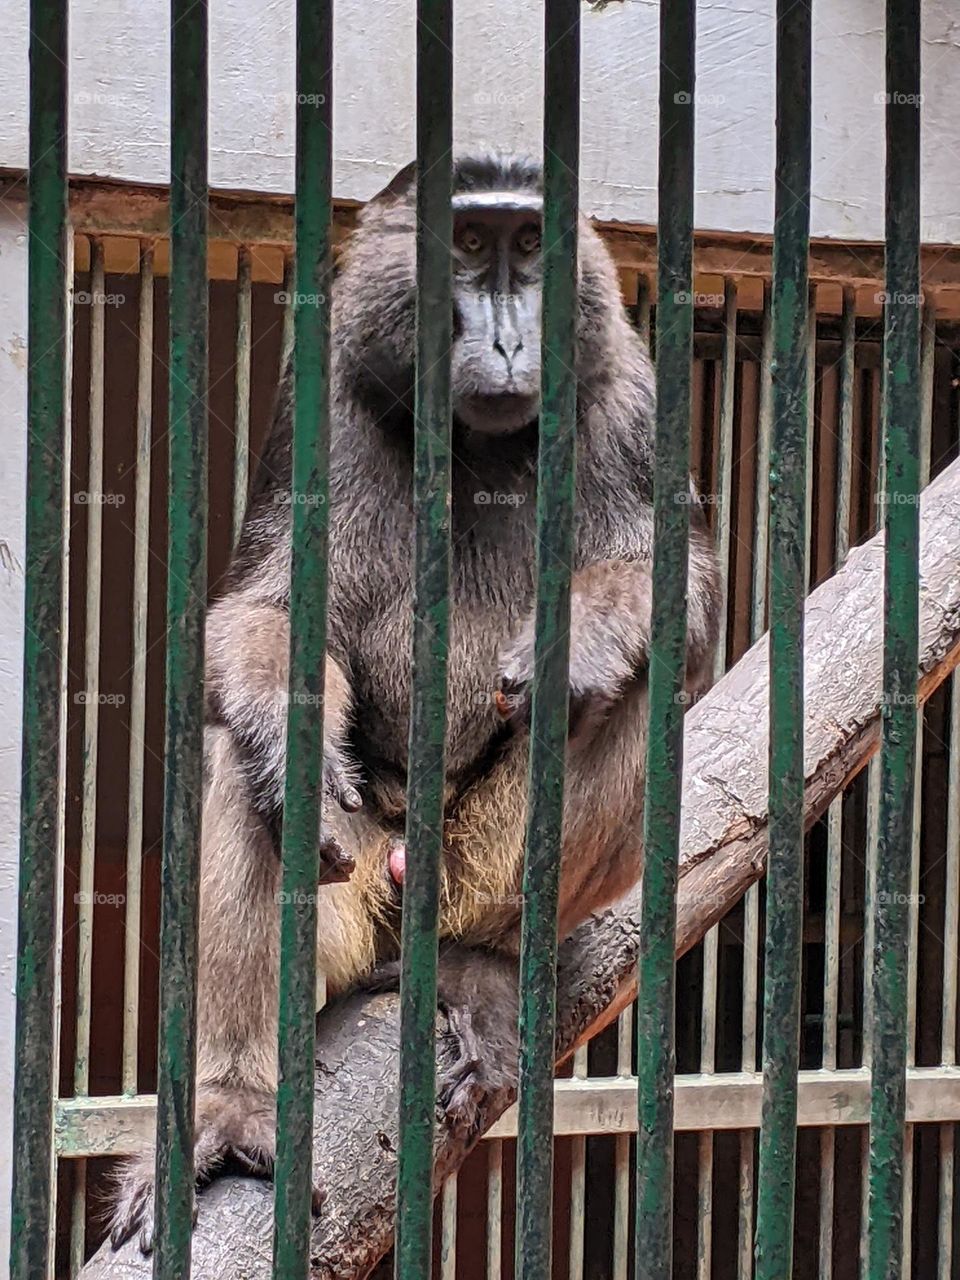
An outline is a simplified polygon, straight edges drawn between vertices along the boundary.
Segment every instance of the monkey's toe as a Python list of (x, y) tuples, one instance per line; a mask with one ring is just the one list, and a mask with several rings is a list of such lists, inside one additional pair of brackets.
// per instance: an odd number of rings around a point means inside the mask
[(155, 1170), (153, 1156), (146, 1153), (129, 1158), (122, 1167), (117, 1177), (116, 1196), (109, 1218), (109, 1236), (112, 1247), (116, 1251), (139, 1230), (139, 1246), (142, 1253), (148, 1255), (152, 1252), (154, 1241)]
[(319, 883), (344, 882), (350, 879), (355, 869), (355, 860), (331, 833), (325, 824), (321, 824), (319, 847), (320, 864), (319, 875)]

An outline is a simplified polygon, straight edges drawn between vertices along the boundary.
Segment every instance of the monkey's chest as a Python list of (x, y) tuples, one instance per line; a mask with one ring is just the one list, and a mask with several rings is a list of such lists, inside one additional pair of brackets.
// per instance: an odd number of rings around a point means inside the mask
[[(483, 762), (506, 731), (493, 697), (499, 686), (499, 658), (504, 643), (515, 630), (532, 600), (532, 568), (524, 561), (507, 566), (493, 558), (480, 585), (473, 572), (466, 582), (457, 574), (449, 612), (449, 641), (447, 647), (447, 707), (446, 752), (448, 777), (455, 782), (467, 778)], [(357, 636), (356, 650), (350, 657), (356, 702), (354, 737), (363, 766), (375, 774), (392, 773), (394, 781), (405, 784), (408, 755), (410, 697), (412, 690), (413, 601), (409, 589), (384, 600), (384, 605)], [(422, 678), (430, 679), (437, 672), (425, 671)]]

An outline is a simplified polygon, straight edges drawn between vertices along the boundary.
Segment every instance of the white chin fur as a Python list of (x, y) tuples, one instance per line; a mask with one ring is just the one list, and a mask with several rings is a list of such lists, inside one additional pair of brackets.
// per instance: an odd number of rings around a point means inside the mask
[(536, 419), (539, 409), (539, 397), (506, 396), (485, 398), (465, 398), (455, 403), (455, 412), (458, 419), (471, 430), (488, 435), (502, 435), (518, 432)]

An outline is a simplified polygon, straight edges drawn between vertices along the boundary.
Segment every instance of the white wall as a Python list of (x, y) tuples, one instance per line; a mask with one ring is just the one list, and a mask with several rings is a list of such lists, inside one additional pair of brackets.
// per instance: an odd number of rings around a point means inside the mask
[[(699, 0), (697, 222), (701, 227), (762, 232), (771, 230), (774, 127), (774, 0)], [(71, 168), (75, 172), (163, 184), (168, 168), (168, 6), (135, 0), (75, 0), (71, 5)], [(882, 238), (883, 156), (883, 10), (882, 0), (823, 0), (815, 5), (813, 234), (854, 239)], [(656, 216), (657, 3), (652, 0), (616, 0), (601, 12), (583, 11), (583, 204), (603, 218), (653, 222)], [(293, 186), (293, 0), (214, 0), (211, 6), (211, 182), (218, 187), (289, 193)], [(413, 155), (414, 0), (337, 0), (336, 11), (335, 151), (337, 195), (367, 198)], [(541, 127), (542, 0), (461, 0), (456, 6), (456, 134), (459, 146), (493, 145), (538, 153)], [(924, 0), (924, 240), (960, 243), (960, 12), (954, 0)], [(0, 167), (26, 165), (26, 0), (0, 0)]]
[(14, 996), (16, 965), (17, 904), (23, 641), (23, 571), (25, 558), (27, 273), (26, 231), (16, 214), (0, 205), (0, 464), (0, 1275), (6, 1274), (9, 1249), (12, 1143), (12, 1102), (14, 1042)]

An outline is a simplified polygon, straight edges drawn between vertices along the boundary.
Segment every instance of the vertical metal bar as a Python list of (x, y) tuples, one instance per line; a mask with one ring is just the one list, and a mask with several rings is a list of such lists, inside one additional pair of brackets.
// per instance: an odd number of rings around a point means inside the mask
[[(579, 1134), (571, 1138), (571, 1152), (570, 1227), (568, 1273), (571, 1280), (583, 1280), (584, 1267), (586, 1160), (586, 1136)], [(588, 1050), (585, 1044), (575, 1051), (573, 1062), (573, 1079), (586, 1080), (588, 1073)]]
[[(89, 303), (91, 310), (90, 333), (89, 413), (87, 486), (85, 496), (87, 515), (84, 663), (82, 763), (81, 832), (78, 890), (76, 895), (77, 919), (76, 1042), (73, 1085), (77, 1097), (88, 1093), (91, 1019), (98, 744), (100, 693), (99, 686), (101, 610), (104, 426), (104, 257), (102, 241), (95, 237), (90, 244), (91, 260)], [(79, 1161), (74, 1172), (71, 1218), (70, 1266), (72, 1275), (78, 1273), (84, 1262), (86, 1204), (86, 1161)]]
[(208, 333), (207, 228), (207, 0), (171, 0), (171, 198), (169, 442), (165, 768), (161, 901), (159, 1014), (160, 1032), (157, 1117), (157, 1196), (154, 1280), (189, 1280), (191, 1223), (194, 1193), (193, 1126), (195, 1084), (197, 928), (201, 821), (204, 628), (206, 584), (207, 482), (207, 361)]
[(502, 1280), (502, 1217), (503, 1195), (503, 1141), (495, 1138), (488, 1143), (487, 1208), (487, 1222), (486, 1245), (487, 1259), (486, 1280)]
[[(921, 704), (916, 707), (915, 748), (912, 799), (912, 822), (908, 916), (907, 1009), (907, 1067), (915, 1066), (916, 1061), (918, 990), (919, 915), (921, 856), (921, 814), (923, 755), (924, 711)], [(920, 338), (920, 366), (921, 400), (918, 483), (921, 490), (929, 482), (933, 397), (933, 363), (935, 332), (931, 307), (924, 307)], [(902, 1262), (904, 1275), (910, 1276), (912, 1268), (912, 1244), (914, 1127), (907, 1124), (904, 1137), (903, 1214), (904, 1229)]]
[(537, 529), (535, 673), (531, 717), (520, 970), (520, 1072), (517, 1159), (517, 1219), (514, 1266), (517, 1280), (547, 1280), (551, 1273), (554, 1043), (555, 1039), (557, 913), (563, 809), (565, 747), (567, 738), (570, 568), (573, 559), (576, 397), (576, 314), (579, 184), (580, 25), (578, 0), (546, 0), (545, 19), (543, 290), (541, 397), (537, 482)]
[[(956, 939), (960, 933), (960, 806), (960, 675), (954, 673), (951, 680), (947, 807), (946, 876), (944, 932), (944, 964), (941, 1062), (945, 1065), (956, 1065), (957, 979)], [(939, 1239), (939, 1280), (950, 1280), (953, 1255), (954, 1167), (955, 1125), (946, 1121), (940, 1128), (938, 1233)]]
[(290, 591), (290, 640), (286, 738), (287, 749), (282, 840), (282, 891), (279, 984), (277, 1134), (273, 1276), (276, 1280), (308, 1274), (310, 1261), (314, 1064), (317, 983), (316, 942), (317, 831), (321, 828), (323, 708), (327, 594), (329, 415), (329, 294), (331, 267), (332, 6), (328, 0), (315, 4), (297, 3), (296, 227), (293, 370), (295, 402), (292, 465), (292, 549)]
[(28, 321), (28, 411), (23, 722), (15, 1052), (16, 1078), (13, 1113), (13, 1181), (10, 1270), (12, 1280), (37, 1280), (48, 1275), (53, 1188), (52, 1133), (55, 1061), (56, 947), (51, 945), (51, 923), (59, 919), (58, 833), (61, 813), (60, 784), (63, 763), (61, 670), (63, 665), (65, 508), (64, 489), (70, 447), (66, 435), (65, 357), (67, 348), (67, 191), (66, 168), (67, 7), (63, 0), (32, 0), (30, 7)]
[(772, 296), (769, 283), (764, 280), (761, 344), (760, 392), (756, 454), (755, 529), (751, 602), (751, 635), (757, 639), (766, 629), (769, 521), (770, 447), (773, 414), (772, 391), (773, 328), (772, 323)]
[(808, 291), (806, 373), (806, 404), (807, 408), (804, 536), (805, 540), (805, 581), (808, 592), (813, 583), (814, 542), (813, 529), (814, 465), (816, 411), (815, 391), (816, 385), (817, 332), (817, 285), (811, 282)]
[(958, 998), (958, 978), (956, 941), (960, 935), (960, 676), (955, 672), (951, 678), (947, 805), (945, 916), (944, 925), (944, 975), (942, 1017), (942, 1047), (941, 1060), (944, 1065), (957, 1065), (957, 1044), (956, 1033)]
[(122, 1074), (123, 1093), (136, 1094), (138, 1083), (140, 940), (144, 803), (144, 780), (150, 504), (151, 472), (154, 257), (153, 245), (143, 243), (140, 250), (138, 348), (137, 439), (135, 486), (132, 658), (130, 712), (129, 770), (124, 957), (124, 1000)]
[(903, 1245), (903, 1170), (907, 994), (905, 985), (913, 804), (904, 802), (914, 781), (918, 645), (919, 529), (920, 358), (919, 190), (920, 172), (920, 0), (886, 0), (886, 295), (884, 325), (883, 403), (885, 563), (883, 716), (872, 1010), (873, 1063), (871, 1105), (869, 1229), (869, 1280), (893, 1280), (901, 1274)]
[(803, 906), (804, 796), (803, 721), (803, 601), (806, 583), (805, 526), (807, 453), (808, 277), (811, 141), (811, 8), (809, 0), (777, 0), (777, 146), (773, 275), (773, 430), (770, 467), (770, 645), (769, 837), (763, 1030), (763, 1104), (760, 1136), (756, 1254), (758, 1280), (781, 1280), (792, 1273), (801, 942)]
[(441, 1263), (440, 1280), (456, 1280), (457, 1260), (457, 1221), (458, 1191), (457, 1174), (453, 1173), (446, 1180), (443, 1187), (442, 1200)]
[(643, 880), (637, 1011), (638, 1095), (636, 1242), (635, 1263), (637, 1280), (653, 1280), (671, 1274), (673, 1250), (673, 1111), (675, 1056), (675, 933), (686, 638), (688, 506), (676, 500), (689, 486), (691, 422), (694, 142), (696, 5), (691, 0), (660, 7), (659, 100), (659, 173), (656, 460), (654, 490), (653, 602), (649, 672), (649, 734), (645, 796)]
[[(843, 794), (837, 794), (828, 808), (827, 881), (825, 903), (825, 924), (822, 1067), (826, 1070), (836, 1070), (838, 1058), (841, 895), (843, 855)], [(843, 566), (849, 550), (849, 511), (852, 464), (852, 441), (855, 358), (855, 293), (852, 286), (844, 285), (842, 299), (840, 383), (836, 463), (834, 540), (835, 544), (835, 572)], [(819, 1241), (818, 1280), (831, 1280), (833, 1273), (833, 1222), (835, 1195), (835, 1129), (827, 1128), (821, 1133), (820, 1148)]]
[(726, 642), (729, 607), (730, 548), (732, 521), (732, 485), (736, 363), (737, 309), (737, 282), (730, 277), (724, 280), (724, 303), (720, 403), (720, 426), (717, 467), (718, 484), (715, 497), (717, 504), (715, 529), (718, 560), (721, 568), (719, 623), (721, 639), (717, 650), (713, 678), (720, 679), (726, 668)]
[[(698, 1280), (710, 1280), (712, 1272), (713, 1185), (713, 1166), (714, 1146), (712, 1130), (704, 1130), (698, 1136), (698, 1227), (697, 1272)], [(719, 925), (709, 931), (704, 941), (700, 1065), (700, 1073), (711, 1074), (715, 1071), (718, 952)]]
[(238, 253), (237, 280), (237, 310), (235, 352), (236, 375), (235, 384), (234, 434), (235, 440), (232, 521), (233, 543), (238, 540), (247, 504), (250, 462), (249, 449), (252, 293), (250, 252), (246, 246), (240, 246)]
[[(615, 1139), (615, 1184), (612, 1280), (627, 1280), (629, 1260), (630, 1154), (630, 1139), (628, 1134), (618, 1134)], [(632, 1079), (633, 1014), (632, 1005), (621, 1014), (618, 1023), (618, 1046), (617, 1069), (618, 1077)]]
[(396, 1274), (399, 1280), (429, 1280), (432, 1250), (432, 1180), (435, 1091), (435, 1040), (438, 897), (443, 815), (450, 557), (450, 365), (452, 301), (451, 280), (452, 0), (418, 0), (417, 53), (417, 313), (414, 472), (414, 505), (416, 514), (412, 693), (409, 745), (406, 839), (409, 852), (403, 898), (401, 980), (400, 1118), (397, 1187)]
[[(747, 892), (744, 902), (744, 936), (741, 1067), (743, 1071), (755, 1072), (757, 1065), (757, 1030), (758, 970), (760, 926), (759, 917), (759, 888), (754, 884)], [(744, 1130), (739, 1134), (739, 1183), (738, 1280), (751, 1280), (753, 1273), (753, 1205), (755, 1174), (755, 1139), (753, 1130)]]

